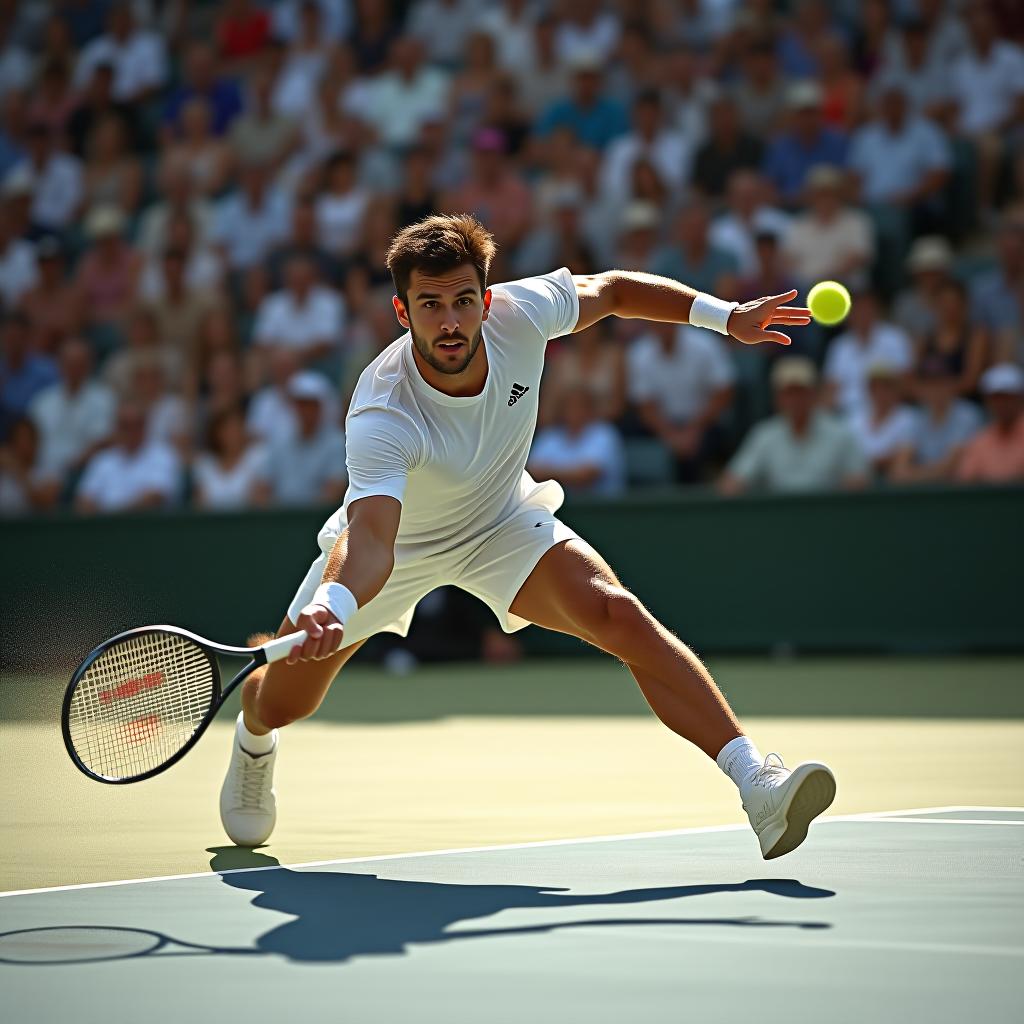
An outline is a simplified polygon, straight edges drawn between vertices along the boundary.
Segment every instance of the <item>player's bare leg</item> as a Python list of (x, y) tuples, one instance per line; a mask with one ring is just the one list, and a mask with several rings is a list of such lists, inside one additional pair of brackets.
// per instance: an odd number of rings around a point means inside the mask
[(544, 555), (518, 593), (510, 609), (515, 614), (541, 626), (578, 637), (620, 659), (628, 667), (655, 713), (667, 726), (711, 756), (737, 785), (766, 858), (789, 852), (804, 839), (809, 821), (831, 803), (835, 787), (830, 770), (816, 762), (799, 765), (792, 773), (766, 759), (763, 763), (756, 747), (746, 738), (720, 690), (695, 654), (656, 619), (633, 594), (624, 588), (601, 556), (583, 540), (573, 539), (555, 546)]
[[(279, 661), (253, 674), (242, 685), (242, 711), (237, 722), (231, 760), (220, 797), (221, 820), (227, 834), (238, 846), (257, 846), (267, 841), (276, 823), (276, 795), (273, 789), (273, 771), (277, 753), (277, 729), (312, 714), (318, 708), (337, 673), (365, 641), (359, 641), (324, 659), (290, 663)], [(287, 617), (276, 635), (286, 635), (295, 631), (296, 627)], [(249, 642), (254, 645), (270, 637), (253, 637)]]

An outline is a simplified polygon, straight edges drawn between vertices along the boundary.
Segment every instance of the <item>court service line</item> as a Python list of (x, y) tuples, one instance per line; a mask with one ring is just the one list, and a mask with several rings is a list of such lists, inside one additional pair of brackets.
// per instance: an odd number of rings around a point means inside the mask
[[(147, 883), (211, 877), (219, 875), (275, 870), (279, 868), (297, 869), (349, 864), (358, 864), (442, 856), (622, 841), (749, 830), (748, 822), (723, 825), (691, 827), (681, 829), (580, 837), (506, 844), (421, 851), (335, 859), (293, 864), (279, 864), (256, 867), (228, 869), (217, 872), (204, 871), (181, 874), (74, 884), (0, 892), (0, 898)], [(902, 811), (878, 812), (887, 815), (982, 809), (1008, 811), (1024, 810), (1020, 808), (977, 808), (964, 807), (918, 808)], [(854, 815), (824, 817), (815, 821), (816, 825), (831, 823), (881, 820), (877, 814), (867, 813)], [(947, 823), (949, 819), (933, 819), (941, 823)]]

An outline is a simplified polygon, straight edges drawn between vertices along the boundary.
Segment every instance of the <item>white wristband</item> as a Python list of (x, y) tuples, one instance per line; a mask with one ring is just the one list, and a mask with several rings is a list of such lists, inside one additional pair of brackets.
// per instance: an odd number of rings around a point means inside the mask
[(725, 301), (706, 293), (698, 293), (694, 298), (689, 316), (689, 323), (695, 326), (708, 328), (724, 335), (729, 334), (727, 326), (731, 312), (738, 307), (739, 303)]
[(313, 602), (326, 606), (343, 626), (358, 609), (357, 599), (348, 588), (338, 582), (320, 583), (313, 597)]

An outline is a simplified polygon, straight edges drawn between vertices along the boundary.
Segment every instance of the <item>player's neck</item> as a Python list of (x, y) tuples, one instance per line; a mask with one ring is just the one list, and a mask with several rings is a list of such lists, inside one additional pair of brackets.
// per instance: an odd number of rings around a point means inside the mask
[(482, 337), (469, 363), (462, 371), (456, 374), (445, 374), (430, 366), (420, 353), (415, 344), (412, 345), (412, 353), (417, 367), (423, 380), (433, 388), (450, 397), (474, 397), (480, 394), (485, 387), (488, 373), (488, 365), (485, 342)]

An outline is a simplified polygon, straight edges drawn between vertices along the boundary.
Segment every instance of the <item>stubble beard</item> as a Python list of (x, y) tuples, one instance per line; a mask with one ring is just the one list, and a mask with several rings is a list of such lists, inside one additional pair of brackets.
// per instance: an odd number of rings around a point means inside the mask
[[(468, 350), (462, 359), (455, 362), (435, 356), (432, 344), (426, 341), (410, 326), (410, 331), (413, 342), (417, 350), (426, 363), (438, 372), (448, 375), (455, 375), (464, 371), (472, 360), (482, 340), (482, 325), (476, 332), (468, 346)], [(456, 335), (444, 340), (465, 340), (464, 335)]]

